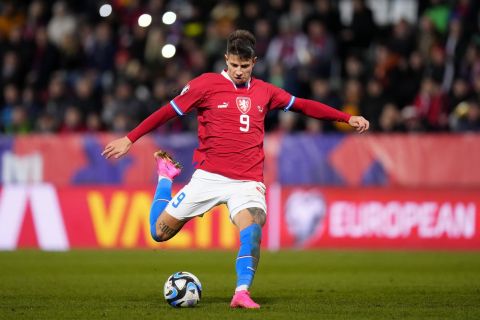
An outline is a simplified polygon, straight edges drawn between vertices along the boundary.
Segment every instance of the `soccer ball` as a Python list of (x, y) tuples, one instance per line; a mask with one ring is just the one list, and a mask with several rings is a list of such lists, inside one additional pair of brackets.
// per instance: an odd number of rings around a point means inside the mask
[(198, 304), (201, 298), (202, 288), (201, 284), (198, 278), (194, 274), (187, 272), (183, 271), (181, 272), (177, 272), (173, 274), (169, 277), (165, 283), (164, 288), (164, 296), (166, 300), (171, 306), (176, 307), (193, 307)]

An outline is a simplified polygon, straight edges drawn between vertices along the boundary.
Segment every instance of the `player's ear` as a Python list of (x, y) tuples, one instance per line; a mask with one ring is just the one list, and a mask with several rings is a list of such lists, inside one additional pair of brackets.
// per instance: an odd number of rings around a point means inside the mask
[(256, 63), (258, 58), (257, 57), (257, 56), (253, 57), (252, 60), (253, 64), (255, 64)]
[(226, 54), (224, 55), (225, 61), (228, 65), (227, 61), (228, 63), (228, 55)]

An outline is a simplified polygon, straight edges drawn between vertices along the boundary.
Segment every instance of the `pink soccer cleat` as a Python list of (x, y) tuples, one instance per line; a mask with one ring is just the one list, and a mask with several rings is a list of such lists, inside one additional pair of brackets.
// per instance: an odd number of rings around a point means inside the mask
[(180, 174), (182, 167), (179, 163), (172, 158), (167, 152), (161, 150), (154, 152), (154, 157), (156, 161), (157, 165), (157, 174), (168, 179), (172, 180)]
[(240, 290), (242, 291), (235, 292), (231, 302), (230, 307), (235, 308), (239, 308), (256, 309), (260, 308), (260, 305), (256, 303), (250, 298), (250, 294), (249, 291), (245, 290)]

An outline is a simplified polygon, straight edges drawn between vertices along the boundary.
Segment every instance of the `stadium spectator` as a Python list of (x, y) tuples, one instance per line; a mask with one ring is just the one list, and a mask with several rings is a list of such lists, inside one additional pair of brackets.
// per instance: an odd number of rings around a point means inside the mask
[(57, 130), (57, 122), (54, 116), (46, 112), (42, 112), (39, 116), (35, 124), (35, 131), (39, 133), (46, 134), (53, 134), (58, 131)]
[(470, 100), (462, 102), (456, 106), (452, 113), (450, 117), (450, 124), (453, 130), (457, 132), (480, 132), (480, 106), (477, 100), (471, 98)]
[(432, 22), (435, 28), (439, 33), (444, 34), (447, 32), (448, 21), (450, 13), (450, 9), (448, 5), (442, 0), (430, 0), (430, 5), (424, 13), (424, 16), (429, 18)]
[(272, 33), (275, 34), (279, 33), (279, 24), (280, 18), (284, 15), (287, 10), (286, 1), (282, 0), (270, 0), (262, 2), (263, 7), (262, 10), (265, 14), (269, 22), (273, 27)]
[(305, 18), (311, 10), (309, 5), (303, 0), (292, 0), (287, 3), (289, 4), (288, 9), (283, 16), (288, 17), (289, 21), (291, 22), (295, 30), (300, 30), (304, 24)]
[(95, 74), (84, 73), (86, 74), (79, 75), (77, 79), (73, 82), (73, 92), (71, 100), (70, 98), (72, 104), (78, 107), (83, 115), (93, 112), (98, 112), (99, 107), (100, 103), (94, 88), (95, 84)]
[(396, 132), (403, 131), (402, 121), (401, 114), (398, 109), (396, 105), (392, 103), (388, 103), (383, 106), (378, 122), (380, 131), (383, 132)]
[(342, 31), (341, 36), (341, 40), (343, 43), (344, 54), (352, 53), (363, 54), (375, 38), (377, 26), (373, 18), (373, 14), (371, 10), (367, 5), (365, 0), (352, 0), (353, 4), (353, 13), (352, 20), (349, 26)]
[(58, 1), (54, 3), (52, 10), (52, 16), (49, 21), (47, 25), (47, 32), (49, 40), (53, 43), (58, 47), (62, 47), (63, 41), (64, 43), (66, 37), (74, 36), (77, 28), (77, 20), (74, 14), (69, 12), (69, 9), (67, 3), (63, 1)]
[(459, 104), (468, 100), (472, 96), (471, 89), (468, 83), (464, 78), (458, 78), (454, 80), (450, 93), (447, 100), (448, 104), (447, 110), (453, 111)]
[(270, 68), (274, 68), (274, 66), (279, 64), (283, 65), (284, 79), (283, 87), (294, 94), (298, 94), (300, 87), (298, 74), (299, 68), (307, 62), (307, 38), (305, 34), (301, 32), (290, 19), (288, 16), (282, 16), (279, 22), (279, 34), (273, 37), (270, 43), (265, 57)]
[(293, 70), (305, 61), (305, 59), (307, 40), (306, 35), (299, 31), (298, 27), (292, 22), (288, 16), (283, 16), (279, 22), (279, 34), (273, 37), (267, 50), (266, 58), (270, 66), (281, 63), (283, 65), (289, 70)]
[(44, 2), (41, 0), (33, 0), (28, 7), (27, 18), (26, 16), (25, 24), (23, 28), (23, 37), (26, 42), (30, 42), (34, 40), (37, 29), (46, 25), (47, 21), (46, 7)]
[(60, 133), (81, 133), (86, 131), (86, 128), (84, 122), (82, 111), (75, 105), (71, 105), (66, 108), (64, 115), (64, 118), (60, 128)]
[(416, 107), (411, 105), (409, 105), (404, 107), (401, 111), (401, 116), (402, 122), (406, 131), (406, 132), (411, 133), (420, 132), (424, 132), (425, 130), (424, 126), (418, 114)]
[(461, 61), (465, 54), (468, 44), (468, 40), (464, 31), (464, 28), (461, 22), (458, 18), (452, 18), (449, 24), (449, 32), (445, 42), (446, 67), (446, 71), (444, 87), (447, 91), (450, 89), (454, 78), (458, 75), (458, 70), (460, 69)]
[(439, 42), (439, 38), (438, 34), (435, 29), (433, 23), (429, 17), (423, 16), (420, 21), (419, 26), (419, 30), (417, 38), (417, 48), (421, 55), (424, 61), (429, 61), (430, 57), (431, 49)]
[(115, 91), (112, 96), (109, 96), (102, 114), (102, 120), (106, 125), (109, 128), (116, 132), (125, 132), (131, 130), (143, 115), (145, 115), (145, 111), (140, 101), (134, 96), (132, 83), (127, 80), (122, 79), (116, 84)]
[(400, 55), (405, 58), (408, 58), (409, 54), (414, 50), (415, 46), (415, 39), (412, 26), (404, 19), (400, 19), (393, 27), (392, 35), (388, 41), (388, 46), (392, 52)]
[(7, 51), (3, 56), (2, 62), (2, 66), (0, 82), (4, 85), (9, 83), (13, 83), (18, 86), (23, 86), (23, 79), (21, 70), (21, 66), (18, 55), (13, 51)]
[(95, 112), (91, 112), (87, 114), (86, 119), (86, 132), (91, 133), (96, 133), (100, 132), (104, 130), (104, 127), (99, 114)]
[(5, 133), (10, 134), (28, 134), (31, 130), (31, 124), (28, 116), (27, 111), (23, 105), (17, 105), (12, 108), (11, 113), (11, 118), (10, 122), (6, 125), (5, 129)]
[(376, 62), (373, 72), (375, 78), (379, 80), (387, 93), (391, 93), (396, 90), (396, 86), (398, 83), (394, 80), (397, 80), (395, 76), (398, 75), (399, 67), (401, 62), (402, 57), (397, 53), (393, 52), (390, 47), (383, 43), (380, 43), (375, 46), (374, 58)]
[(85, 41), (83, 45), (85, 53), (85, 58), (89, 67), (101, 73), (107, 72), (113, 70), (114, 64), (112, 57), (115, 55), (116, 49), (111, 25), (106, 22), (101, 22), (96, 27), (92, 33), (83, 41)]
[(307, 16), (306, 21), (307, 25), (310, 20), (315, 20), (322, 21), (325, 25), (325, 26), (329, 33), (334, 35), (339, 33), (342, 27), (338, 10), (332, 4), (332, 0), (315, 0), (313, 4), (313, 12)]
[[(349, 54), (346, 58), (344, 63), (345, 67), (343, 78), (346, 79), (355, 79), (363, 82), (365, 80), (366, 74), (366, 67), (364, 63), (362, 63), (362, 59), (356, 54)], [(380, 63), (379, 59), (378, 58), (377, 61), (377, 67)]]
[(23, 105), (25, 109), (31, 125), (31, 130), (34, 130), (34, 124), (41, 109), (36, 92), (33, 86), (28, 86), (23, 88), (23, 90), (21, 94), (21, 105)]
[(442, 90), (447, 91), (450, 89), (446, 85), (446, 80), (445, 55), (444, 48), (438, 45), (431, 48), (429, 63), (427, 63), (425, 73), (439, 84)]
[(380, 129), (380, 116), (382, 113), (382, 111), (387, 102), (387, 98), (384, 92), (383, 87), (380, 82), (375, 78), (370, 78), (367, 83), (366, 91), (360, 103), (360, 112), (365, 115), (370, 122), (371, 130), (376, 131)]
[(42, 91), (46, 88), (54, 71), (58, 69), (59, 52), (57, 47), (49, 41), (45, 27), (42, 26), (35, 30), (35, 36), (31, 51), (31, 57), (30, 69), (27, 74), (27, 81), (34, 85), (37, 90)]
[(433, 130), (439, 130), (445, 127), (447, 123), (446, 106), (444, 96), (441, 90), (440, 85), (436, 80), (430, 77), (426, 77), (422, 80), (421, 89), (414, 101), (417, 113), (425, 124), (428, 129)]
[(0, 24), (0, 39), (8, 38), (12, 30), (16, 28), (20, 27), (24, 24), (25, 17), (24, 13), (20, 11), (13, 0), (8, 0), (3, 3), (1, 7)]
[(3, 102), (1, 108), (1, 121), (0, 125), (2, 126), (3, 130), (11, 125), (12, 121), (12, 114), (13, 110), (16, 106), (20, 104), (20, 93), (18, 88), (19, 87), (12, 83), (7, 83), (3, 88)]
[(328, 78), (324, 78), (318, 77), (320, 78), (315, 78), (310, 82), (311, 86), (311, 95), (312, 99), (323, 103), (331, 106), (337, 108), (337, 109), (341, 107), (342, 102), (338, 94), (334, 91)]
[[(361, 100), (363, 96), (363, 89), (362, 85), (360, 81), (356, 79), (350, 79), (346, 81), (344, 88), (344, 100), (342, 106), (340, 110), (346, 113), (353, 115), (360, 115), (360, 106)], [(335, 122), (334, 125), (338, 130), (343, 132), (347, 132), (352, 130), (349, 126), (339, 122)]]
[(55, 127), (58, 131), (60, 128), (64, 118), (65, 111), (69, 104), (69, 97), (67, 91), (67, 87), (64, 74), (57, 72), (52, 78), (48, 86), (48, 90), (45, 105), (44, 111), (53, 117), (55, 123)]
[[(148, 37), (150, 32), (145, 28), (141, 27), (136, 23), (132, 28), (132, 34), (126, 30), (125, 34), (125, 38), (121, 44), (122, 48), (127, 48), (130, 58), (139, 62), (140, 63), (145, 63), (145, 53), (147, 42)], [(152, 32), (153, 34), (156, 28), (152, 28)], [(155, 38), (157, 35), (151, 35)]]
[(241, 29), (248, 30), (253, 33), (256, 30), (254, 30), (256, 22), (261, 19), (262, 15), (260, 6), (257, 1), (247, 1), (243, 6), (238, 21), (236, 25)]
[(262, 79), (268, 79), (269, 68), (268, 64), (265, 58), (269, 46), (270, 40), (272, 36), (272, 27), (265, 18), (259, 18), (255, 23), (254, 34), (257, 39), (258, 56), (259, 58), (254, 72), (256, 76)]
[[(339, 96), (333, 88), (328, 78), (314, 78), (310, 83), (310, 88), (311, 94), (310, 96), (313, 100), (318, 101), (338, 109), (342, 107), (342, 101)], [(331, 122), (322, 122), (321, 126), (317, 121), (309, 120), (309, 117), (306, 121), (306, 130), (311, 133), (314, 131), (330, 132), (334, 130), (334, 127)]]
[(404, 76), (400, 83), (395, 83), (394, 88), (396, 93), (397, 102), (400, 106), (404, 106), (409, 105), (413, 103), (415, 97), (419, 90), (421, 82), (425, 72), (425, 63), (421, 55), (418, 51), (413, 51), (406, 62), (407, 64)]
[(306, 47), (307, 53), (306, 66), (310, 72), (310, 77), (315, 76), (330, 77), (332, 74), (332, 62), (335, 61), (336, 48), (336, 44), (332, 36), (328, 32), (324, 24), (320, 20), (312, 19), (306, 24), (307, 42)]

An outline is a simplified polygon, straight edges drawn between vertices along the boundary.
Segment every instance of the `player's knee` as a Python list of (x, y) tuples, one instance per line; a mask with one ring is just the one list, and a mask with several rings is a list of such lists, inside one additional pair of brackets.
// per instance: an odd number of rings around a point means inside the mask
[(260, 225), (262, 228), (265, 225), (266, 221), (266, 213), (262, 210), (260, 214), (258, 216), (256, 220), (256, 223)]
[(263, 227), (265, 225), (266, 221), (266, 212), (259, 208), (255, 208), (253, 209), (249, 209), (250, 213), (252, 217), (253, 223), (257, 224), (261, 227)]

